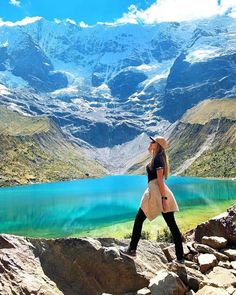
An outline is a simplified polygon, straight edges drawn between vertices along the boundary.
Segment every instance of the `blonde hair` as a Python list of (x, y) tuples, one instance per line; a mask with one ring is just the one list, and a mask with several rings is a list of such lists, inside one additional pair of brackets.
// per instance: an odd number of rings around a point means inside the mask
[(158, 143), (157, 144), (159, 145), (159, 149), (157, 149), (155, 153), (154, 153), (150, 164), (150, 168), (152, 169), (154, 164), (154, 160), (157, 155), (158, 154), (160, 153), (163, 160), (165, 164), (164, 167), (163, 176), (164, 174), (165, 179), (167, 179), (169, 175), (169, 160), (168, 155), (165, 149)]

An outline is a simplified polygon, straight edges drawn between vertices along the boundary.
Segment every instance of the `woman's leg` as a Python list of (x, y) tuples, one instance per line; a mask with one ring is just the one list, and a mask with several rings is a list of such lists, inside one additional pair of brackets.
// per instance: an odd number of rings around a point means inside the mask
[(137, 212), (133, 228), (132, 235), (129, 247), (130, 247), (131, 250), (136, 250), (139, 240), (141, 236), (141, 232), (143, 223), (146, 218), (146, 216), (140, 206), (138, 213)]
[(162, 212), (162, 214), (172, 234), (175, 245), (175, 250), (177, 259), (182, 259), (184, 254), (183, 251), (182, 239), (181, 234), (175, 220), (174, 213), (175, 212), (165, 212), (167, 213)]

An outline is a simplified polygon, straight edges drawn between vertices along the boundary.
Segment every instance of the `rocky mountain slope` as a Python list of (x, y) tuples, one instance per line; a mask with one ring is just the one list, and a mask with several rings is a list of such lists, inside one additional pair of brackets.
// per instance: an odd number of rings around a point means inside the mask
[(173, 262), (175, 257), (174, 244), (147, 240), (140, 240), (136, 259), (119, 253), (119, 246), (129, 244), (127, 239), (120, 240), (109, 238), (62, 238), (54, 239), (30, 238), (4, 234), (0, 234), (0, 291), (2, 295), (25, 294), (46, 295), (75, 295), (79, 294), (86, 295), (99, 295), (103, 294), (124, 295), (136, 295), (140, 294), (153, 295), (170, 295), (174, 294), (185, 295), (195, 294), (200, 295), (214, 294), (221, 295), (236, 295), (236, 253), (235, 226), (236, 206), (232, 206), (226, 212), (207, 221), (188, 233), (183, 238), (185, 265), (180, 265)]
[(0, 105), (0, 185), (10, 185), (52, 181), (99, 176), (106, 174), (105, 169), (99, 164), (88, 158), (78, 147), (73, 145), (69, 139), (53, 121), (45, 116), (37, 117), (25, 116), (6, 108), (6, 106)]
[[(194, 107), (188, 110), (181, 118), (172, 125), (170, 130), (166, 129), (166, 136), (169, 142), (168, 154), (170, 161), (170, 171), (172, 175), (188, 175), (204, 177), (236, 177), (236, 168), (235, 164), (236, 152), (236, 99), (208, 99), (201, 102)], [(144, 173), (145, 163), (149, 161), (150, 157), (145, 152), (136, 163), (127, 170), (131, 173)]]
[(235, 85), (236, 19), (226, 15), (189, 22), (160, 23), (155, 25), (131, 24), (99, 24), (92, 26), (83, 27), (71, 21), (49, 21), (40, 17), (34, 17), (29, 23), (20, 22), (12, 25), (2, 22), (0, 29), (0, 92), (1, 102), (8, 105), (12, 104), (23, 112), (33, 115), (44, 114), (54, 119), (79, 145), (100, 148), (113, 147), (131, 141), (144, 132), (160, 133), (172, 123), (181, 117), (185, 111), (206, 98), (235, 97)]

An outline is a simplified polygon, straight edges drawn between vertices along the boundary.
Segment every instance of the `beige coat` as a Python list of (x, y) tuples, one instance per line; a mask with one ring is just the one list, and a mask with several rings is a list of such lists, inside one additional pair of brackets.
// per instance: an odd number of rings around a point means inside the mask
[(158, 184), (157, 179), (154, 179), (150, 181), (149, 180), (147, 189), (144, 192), (142, 198), (140, 202), (140, 206), (147, 217), (150, 221), (154, 220), (157, 216), (161, 214), (161, 212), (165, 212), (163, 213), (174, 211), (179, 211), (179, 208), (174, 196), (172, 192), (166, 184), (164, 182), (165, 190), (165, 194), (168, 199), (167, 200), (167, 206), (168, 206), (166, 211), (163, 210), (162, 203), (161, 195)]

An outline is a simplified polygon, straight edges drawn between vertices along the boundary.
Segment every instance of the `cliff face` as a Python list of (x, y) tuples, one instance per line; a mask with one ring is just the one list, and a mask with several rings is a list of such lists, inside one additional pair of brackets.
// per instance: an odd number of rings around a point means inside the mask
[(70, 140), (53, 121), (46, 117), (33, 117), (25, 116), (8, 109), (4, 106), (0, 106), (0, 186), (52, 181), (81, 178), (87, 177), (86, 175), (87, 171), (91, 176), (98, 176), (106, 174), (105, 169), (99, 164), (89, 159), (81, 152), (79, 148), (73, 145)]
[(0, 234), (0, 295), (23, 295), (27, 294), (44, 295), (99, 295), (107, 293), (115, 295), (127, 295), (150, 294), (154, 295), (165, 294), (169, 295), (174, 294), (186, 295), (193, 294), (235, 294), (236, 280), (236, 254), (235, 227), (236, 205), (223, 214), (203, 223), (183, 236), (184, 246), (185, 265), (176, 264), (173, 260), (175, 257), (174, 244), (165, 244), (147, 240), (140, 240), (137, 251), (137, 257), (130, 257), (119, 253), (119, 246), (128, 244), (129, 240), (125, 239), (121, 240), (109, 238), (63, 238), (53, 239), (29, 238), (5, 234)]
[[(213, 100), (206, 100), (198, 104), (186, 112), (180, 120), (175, 122), (170, 131), (166, 130), (166, 134), (169, 144), (168, 153), (170, 161), (170, 171), (172, 175), (188, 175), (204, 177), (236, 177), (235, 159), (236, 153), (236, 114), (234, 110), (236, 109), (236, 101), (233, 99), (215, 99)], [(128, 172), (137, 173), (144, 173), (143, 167), (147, 161), (147, 156), (144, 155), (140, 162), (130, 168)]]

